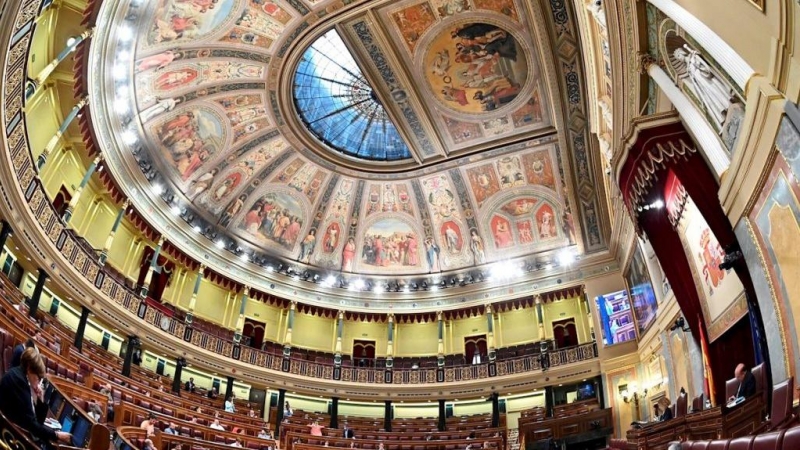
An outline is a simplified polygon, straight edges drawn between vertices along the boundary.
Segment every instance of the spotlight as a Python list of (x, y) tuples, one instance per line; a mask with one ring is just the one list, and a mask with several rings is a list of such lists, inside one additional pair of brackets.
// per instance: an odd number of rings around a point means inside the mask
[(309, 271), (305, 271), (303, 274), (303, 278), (306, 282), (310, 277), (311, 275)]
[(450, 280), (450, 284), (451, 286), (455, 286), (457, 282), (456, 278), (451, 278)]
[(384, 287), (380, 285), (375, 285), (373, 289), (373, 292), (377, 294), (383, 293), (384, 291)]
[(272, 265), (268, 265), (266, 269), (267, 269), (267, 271), (271, 273), (275, 271), (275, 269)]
[(332, 287), (336, 282), (336, 277), (332, 275), (329, 275), (329, 277), (328, 275), (322, 284), (328, 287)]
[(364, 280), (360, 279), (358, 279), (353, 283), (353, 287), (357, 290), (363, 290), (365, 286), (365, 284)]
[(571, 249), (565, 248), (558, 254), (558, 261), (559, 265), (563, 266), (567, 266), (571, 264), (575, 261), (575, 256)]
[(278, 264), (277, 268), (277, 272), (282, 272), (287, 267), (282, 264)]
[(217, 240), (215, 243), (216, 247), (220, 249), (223, 249), (225, 246), (225, 244), (223, 240)]
[(422, 284), (422, 288), (425, 290), (427, 290), (429, 286), (428, 285), (427, 281), (423, 281)]
[(411, 285), (411, 289), (415, 291), (417, 291), (419, 287), (417, 283), (416, 282), (412, 282)]
[(162, 185), (158, 184), (157, 184), (153, 186), (153, 190), (156, 195), (159, 196), (164, 193), (164, 188)]
[(447, 285), (447, 284), (445, 280), (441, 280), (440, 285), (441, 288), (445, 288)]
[(315, 274), (313, 277), (313, 281), (314, 283), (318, 283), (320, 279), (320, 278), (319, 274)]
[[(122, 140), (125, 144), (130, 146), (136, 144), (137, 140), (138, 140), (137, 136), (135, 132), (131, 130), (125, 130), (121, 135)], [(119, 99), (116, 103), (114, 104), (119, 104)]]

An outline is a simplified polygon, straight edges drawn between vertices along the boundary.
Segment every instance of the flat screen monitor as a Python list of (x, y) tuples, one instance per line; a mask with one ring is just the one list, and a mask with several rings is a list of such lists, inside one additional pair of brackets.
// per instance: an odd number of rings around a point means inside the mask
[(64, 405), (64, 406), (59, 417), (59, 422), (63, 423), (66, 418), (72, 418), (74, 413), (74, 409), (72, 405), (68, 403)]
[(585, 400), (589, 399), (596, 398), (596, 395), (594, 383), (588, 382), (578, 385), (577, 394), (577, 400)]
[(73, 421), (72, 417), (65, 417), (61, 422), (61, 431), (68, 433), (72, 432), (73, 425)]
[(90, 420), (83, 416), (79, 416), (76, 420), (72, 430), (72, 444), (74, 447), (83, 448), (87, 445), (89, 438), (89, 431), (91, 427), (91, 423)]
[(50, 397), (48, 402), (50, 411), (54, 414), (58, 413), (59, 409), (62, 405), (64, 399), (61, 393), (57, 391), (53, 391)]

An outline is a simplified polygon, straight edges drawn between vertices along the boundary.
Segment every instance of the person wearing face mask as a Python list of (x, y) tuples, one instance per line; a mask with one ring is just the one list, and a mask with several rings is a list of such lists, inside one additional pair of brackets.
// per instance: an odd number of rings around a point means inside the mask
[(35, 348), (30, 347), (25, 349), (20, 358), (20, 365), (6, 372), (0, 381), (0, 389), (3, 398), (0, 402), (0, 410), (6, 418), (28, 432), (34, 437), (42, 441), (57, 441), (65, 443), (71, 443), (71, 434), (64, 432), (56, 431), (44, 425), (48, 407), (44, 400), (44, 390), (41, 383), (46, 374), (45, 364)]

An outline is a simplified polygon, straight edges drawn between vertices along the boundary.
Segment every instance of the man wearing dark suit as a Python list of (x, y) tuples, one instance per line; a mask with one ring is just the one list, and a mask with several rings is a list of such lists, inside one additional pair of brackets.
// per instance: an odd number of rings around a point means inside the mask
[(4, 399), (0, 403), (0, 410), (7, 419), (26, 431), (36, 438), (43, 441), (59, 441), (63, 443), (69, 443), (72, 436), (68, 433), (54, 430), (44, 424), (48, 409), (48, 405), (44, 401), (43, 389), (40, 382), (45, 376), (45, 366), (36, 348), (28, 348), (22, 353), (19, 366), (14, 367), (5, 373), (0, 381), (0, 390)]
[(189, 382), (188, 380), (185, 384), (185, 390), (190, 392), (194, 392), (195, 390), (195, 386), (193, 377), (190, 377)]
[(735, 370), (735, 378), (740, 381), (739, 387), (735, 396), (731, 401), (741, 397), (746, 398), (753, 396), (756, 392), (756, 382), (755, 378), (748, 368), (743, 364), (739, 364)]
[(349, 439), (354, 439), (355, 437), (354, 430), (351, 428), (346, 424), (345, 424), (343, 433), (343, 437)]

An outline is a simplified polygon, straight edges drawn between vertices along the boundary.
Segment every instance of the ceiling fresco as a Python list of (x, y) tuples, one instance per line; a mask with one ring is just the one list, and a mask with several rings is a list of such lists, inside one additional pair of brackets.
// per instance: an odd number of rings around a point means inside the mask
[[(117, 51), (96, 75), (106, 86), (115, 86), (117, 95), (107, 100), (112, 126), (128, 137), (107, 160), (118, 179), (135, 179), (156, 189), (192, 228), (206, 236), (209, 249), (228, 238), (247, 251), (332, 271), (383, 276), (446, 272), (572, 246), (584, 251), (602, 250), (596, 205), (573, 187), (573, 142), (555, 126), (570, 119), (562, 106), (559, 63), (547, 48), (548, 30), (536, 25), (554, 16), (537, 2), (526, 3), (509, 0), (447, 0), (371, 2), (335, 6), (327, 2), (247, 0), (161, 0), (157, 3), (121, 2), (116, 14), (136, 31), (127, 64)], [(365, 137), (363, 153), (358, 133), (390, 133), (406, 153), (391, 159), (377, 137), (372, 150)], [(343, 46), (321, 46), (313, 57), (305, 51), (332, 28)], [(346, 109), (349, 129), (336, 120), (313, 131), (310, 124)], [(314, 69), (325, 60), (337, 67)]]

